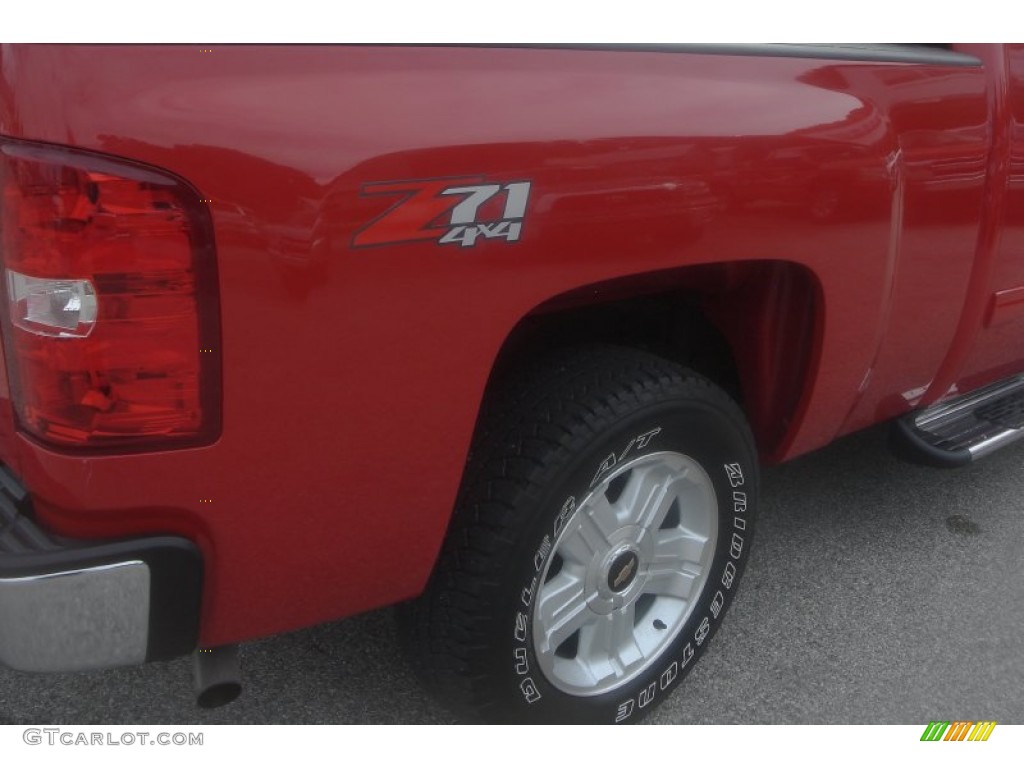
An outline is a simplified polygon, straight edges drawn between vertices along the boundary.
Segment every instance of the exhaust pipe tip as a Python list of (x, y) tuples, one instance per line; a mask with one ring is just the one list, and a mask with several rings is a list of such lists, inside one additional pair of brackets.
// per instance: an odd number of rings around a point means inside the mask
[(210, 649), (198, 649), (194, 656), (194, 671), (196, 702), (199, 707), (207, 709), (223, 706), (237, 699), (242, 692), (241, 673), (239, 662), (238, 645), (228, 645)]
[(202, 708), (207, 709), (211, 709), (220, 707), (229, 704), (240, 696), (242, 688), (241, 684), (237, 682), (225, 682), (219, 684), (213, 685), (197, 693), (197, 705)]

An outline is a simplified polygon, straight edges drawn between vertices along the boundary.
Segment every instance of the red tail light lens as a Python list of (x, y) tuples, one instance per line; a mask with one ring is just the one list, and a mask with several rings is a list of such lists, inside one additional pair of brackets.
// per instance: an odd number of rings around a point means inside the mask
[(111, 158), (45, 145), (0, 138), (0, 247), (5, 275), (2, 283), (4, 344), (13, 404), (22, 430), (39, 440), (59, 447), (143, 450), (212, 442), (220, 432), (220, 373), (218, 295), (212, 228), (208, 211), (188, 184), (164, 172)]

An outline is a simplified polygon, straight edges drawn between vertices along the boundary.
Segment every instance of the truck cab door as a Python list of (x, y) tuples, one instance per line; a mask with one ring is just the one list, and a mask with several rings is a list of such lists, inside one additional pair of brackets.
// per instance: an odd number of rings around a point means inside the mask
[[(997, 97), (993, 131), (995, 152), (1003, 154), (1000, 164), (990, 163), (990, 184), (998, 185), (989, 193), (989, 202), (996, 201), (994, 237), (987, 285), (979, 281), (977, 291), (984, 291), (974, 299), (985, 302), (979, 317), (975, 316), (976, 333), (968, 347), (963, 351), (964, 361), (957, 376), (956, 389), (963, 392), (1024, 371), (1024, 44), (1004, 46), (1006, 81), (1003, 100)], [(985, 259), (984, 233), (979, 241), (978, 259)], [(998, 58), (987, 61), (987, 66), (997, 65)], [(998, 105), (1003, 104), (1002, 115)]]

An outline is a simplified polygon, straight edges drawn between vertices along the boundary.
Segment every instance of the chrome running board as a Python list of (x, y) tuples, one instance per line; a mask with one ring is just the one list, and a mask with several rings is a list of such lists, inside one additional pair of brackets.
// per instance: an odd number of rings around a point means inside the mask
[(945, 468), (964, 466), (1024, 437), (1024, 375), (1018, 375), (952, 400), (945, 401), (925, 409), (908, 414), (894, 422), (890, 443), (894, 451), (903, 458), (918, 463)]

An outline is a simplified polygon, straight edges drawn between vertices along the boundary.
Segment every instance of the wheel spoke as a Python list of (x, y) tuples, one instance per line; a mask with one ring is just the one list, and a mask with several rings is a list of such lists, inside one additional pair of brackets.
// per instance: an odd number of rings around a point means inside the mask
[(685, 564), (703, 565), (710, 540), (706, 537), (698, 535), (684, 529), (676, 528), (657, 532), (655, 536), (655, 545), (652, 566), (657, 567), (667, 566), (675, 564), (680, 567)]
[(615, 504), (619, 519), (624, 523), (641, 524), (644, 518), (644, 514), (651, 504), (652, 500), (661, 496), (661, 488), (667, 478), (667, 474), (663, 468), (655, 466), (634, 468), (631, 472), (627, 482)]
[(620, 508), (619, 519), (650, 529), (656, 529), (660, 527), (673, 503), (686, 486), (689, 469), (685, 467), (679, 470), (663, 465), (634, 469), (625, 489), (615, 505)]
[(566, 567), (561, 572), (543, 587), (539, 596), (536, 616), (544, 635), (544, 644), (539, 650), (543, 653), (553, 652), (567, 639), (594, 616), (588, 607), (584, 580)]
[(595, 493), (583, 510), (585, 521), (593, 527), (595, 533), (599, 535), (604, 543), (608, 542), (608, 537), (623, 524), (618, 517), (618, 506), (610, 503), (604, 493)]
[(615, 655), (621, 667), (625, 669), (643, 658), (643, 654), (637, 643), (635, 635), (635, 602), (631, 602), (619, 610), (613, 611), (611, 615), (612, 630), (615, 646)]
[(635, 604), (631, 603), (606, 615), (600, 616), (582, 629), (577, 657), (586, 666), (597, 681), (612, 675), (621, 676), (629, 667), (642, 660), (643, 655), (636, 641), (634, 625), (635, 613)]
[(666, 517), (668, 512), (678, 497), (680, 487), (685, 484), (685, 476), (677, 476), (668, 480), (657, 488), (657, 492), (650, 496), (647, 503), (640, 513), (640, 525), (651, 530), (659, 529)]
[(689, 600), (692, 596), (695, 584), (700, 575), (673, 564), (662, 565), (650, 568), (642, 592), (649, 594), (679, 598)]
[(601, 551), (599, 540), (595, 540), (595, 536), (592, 529), (593, 525), (585, 525), (581, 519), (572, 523), (572, 527), (565, 531), (558, 545), (557, 552), (565, 561), (585, 566), (591, 561), (594, 555)]
[(694, 527), (704, 531), (710, 514), (714, 514), (715, 502), (713, 491), (710, 487), (697, 483), (687, 482), (677, 485), (675, 494), (680, 506), (682, 528)]
[(618, 527), (614, 520), (614, 511), (603, 494), (597, 494), (591, 502), (579, 509), (558, 544), (558, 552), (565, 560), (582, 565), (588, 565), (597, 554), (606, 552), (609, 545), (609, 535)]

